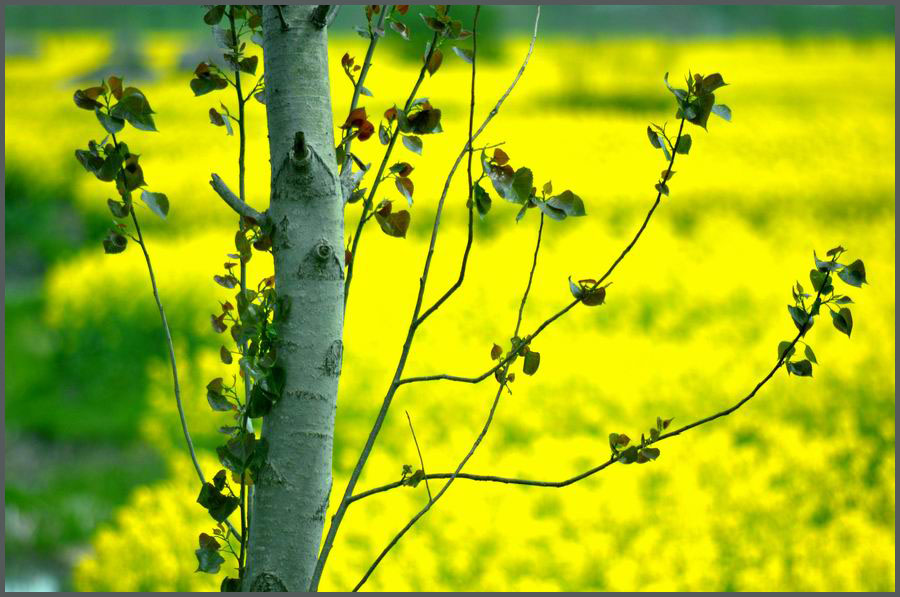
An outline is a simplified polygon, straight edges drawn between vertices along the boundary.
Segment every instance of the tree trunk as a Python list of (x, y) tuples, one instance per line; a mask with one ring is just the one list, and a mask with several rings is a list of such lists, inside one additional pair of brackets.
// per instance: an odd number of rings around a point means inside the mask
[(320, 545), (331, 486), (333, 433), (338, 383), (342, 360), (343, 294), (343, 202), (336, 165), (328, 70), (326, 29), (310, 21), (313, 6), (264, 7), (264, 42), (265, 90), (271, 166), (271, 194), (269, 212), (274, 227), (273, 250), (277, 293), (289, 306), (276, 312), (278, 364), (286, 370), (284, 392), (264, 421), (262, 436), (269, 442), (268, 458), (256, 483), (244, 590), (307, 591)]

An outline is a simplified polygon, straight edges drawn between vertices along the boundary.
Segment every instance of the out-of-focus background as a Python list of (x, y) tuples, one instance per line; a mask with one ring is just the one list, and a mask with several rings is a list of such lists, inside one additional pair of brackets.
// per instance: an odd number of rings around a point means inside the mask
[[(612, 430), (637, 437), (661, 415), (681, 424), (722, 409), (744, 395), (775, 363), (777, 343), (796, 333), (786, 310), (792, 283), (807, 283), (813, 255), (840, 244), (865, 261), (870, 285), (854, 290), (852, 340), (833, 329), (826, 315), (807, 337), (819, 361), (810, 380), (778, 373), (757, 398), (733, 416), (662, 444), (658, 461), (642, 466), (617, 466), (565, 490), (459, 483), (381, 565), (366, 587), (399, 590), (893, 590), (895, 586), (894, 12), (892, 7), (580, 7), (545, 6), (537, 46), (524, 77), (482, 140), (503, 145), (514, 163), (583, 197), (588, 217), (548, 223), (524, 329), (528, 331), (570, 299), (566, 278), (599, 275), (632, 237), (651, 201), (663, 158), (646, 140), (647, 123), (675, 122), (673, 98), (662, 84), (663, 73), (721, 72), (729, 85), (716, 93), (735, 113), (731, 124), (712, 116), (708, 133), (692, 127), (693, 149), (678, 160), (671, 190), (640, 243), (616, 272), (604, 307), (576, 309), (534, 342), (543, 359), (536, 377), (519, 376), (501, 403), (490, 434), (466, 471), (562, 480), (606, 459)], [(217, 357), (222, 338), (210, 329), (209, 316), (230, 294), (211, 280), (232, 248), (234, 217), (206, 184), (213, 170), (236, 187), (237, 140), (209, 123), (208, 108), (235, 104), (232, 90), (195, 98), (188, 85), (196, 63), (219, 54), (197, 6), (10, 6), (6, 8), (5, 556), (7, 590), (216, 590), (222, 577), (195, 573), (196, 536), (211, 527), (179, 432), (163, 340), (140, 251), (105, 256), (99, 244), (111, 219), (105, 203), (113, 190), (82, 170), (72, 153), (103, 134), (94, 116), (73, 106), (72, 93), (113, 73), (146, 91), (159, 133), (127, 129), (120, 135), (140, 157), (149, 188), (168, 194), (172, 209), (166, 222), (144, 214), (145, 232), (175, 340), (190, 426), (209, 475), (224, 415), (210, 412), (203, 390), (209, 379), (233, 373)], [(420, 90), (444, 115), (444, 134), (427, 137), (421, 158), (400, 147), (395, 156), (414, 164), (415, 200), (408, 239), (389, 238), (370, 225), (363, 240), (348, 315), (335, 447), (335, 504), (383, 396), (407, 325), (436, 201), (451, 158), (465, 142), (469, 67), (449, 51), (441, 68)], [(497, 199), (478, 228), (466, 286), (419, 333), (408, 372), (474, 374), (488, 367), (491, 344), (508, 342), (532, 255), (537, 213), (515, 222), (516, 207)], [(402, 464), (418, 462), (403, 410), (410, 412), (429, 470), (452, 470), (480, 429), (493, 393), (489, 387), (435, 383), (402, 389), (362, 479), (362, 489), (399, 479)], [(347, 590), (425, 498), (422, 485), (370, 498), (350, 508), (322, 587)], [(524, 55), (534, 7), (484, 7), (479, 27), (478, 118), (497, 100)], [(407, 97), (426, 38), (414, 6), (405, 20), (415, 27), (409, 43), (390, 32), (376, 54), (363, 104), (373, 116)], [(465, 237), (465, 175), (459, 173), (452, 188), (427, 297), (437, 297), (454, 278)], [(345, 118), (352, 90), (337, 60), (345, 51), (361, 61), (367, 44), (351, 28), (364, 22), (362, 7), (343, 7), (330, 38), (336, 124)], [(264, 107), (249, 102), (248, 194), (252, 203), (264, 208), (269, 180)], [(353, 146), (367, 161), (378, 161), (382, 148), (375, 138)], [(257, 255), (250, 266), (252, 280), (266, 275), (272, 266)], [(456, 16), (470, 23), (472, 7), (453, 7)], [(347, 208), (348, 227), (358, 219), (359, 204)], [(404, 202), (390, 184), (383, 197)]]

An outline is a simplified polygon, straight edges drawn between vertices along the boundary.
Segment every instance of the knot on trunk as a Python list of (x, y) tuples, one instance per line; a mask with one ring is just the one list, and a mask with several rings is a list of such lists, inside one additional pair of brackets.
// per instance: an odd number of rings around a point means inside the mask
[(332, 280), (342, 280), (344, 276), (343, 266), (330, 244), (324, 239), (320, 239), (310, 250), (304, 258), (300, 265), (297, 276), (301, 279)]

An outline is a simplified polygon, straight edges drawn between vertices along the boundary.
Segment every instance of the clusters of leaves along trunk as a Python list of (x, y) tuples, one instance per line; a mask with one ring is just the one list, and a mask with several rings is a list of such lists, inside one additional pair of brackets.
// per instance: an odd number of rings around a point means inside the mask
[[(265, 416), (282, 394), (285, 378), (285, 371), (277, 366), (275, 318), (285, 316), (290, 305), (276, 295), (274, 276), (263, 278), (253, 290), (246, 284), (246, 266), (255, 251), (271, 254), (273, 229), (268, 220), (241, 215), (235, 235), (234, 252), (228, 254), (223, 273), (212, 277), (216, 283), (229, 290), (237, 289), (234, 303), (223, 301), (220, 313), (211, 315), (211, 325), (216, 333), (230, 332), (233, 347), (224, 345), (219, 349), (222, 363), (230, 366), (237, 355), (243, 393), (235, 377), (227, 386), (220, 376), (207, 384), (207, 399), (212, 410), (232, 413), (233, 423), (218, 428), (229, 439), (215, 450), (224, 468), (217, 473), (212, 483), (204, 484), (197, 500), (217, 523), (212, 536), (201, 533), (197, 552), (198, 571), (216, 574), (224, 560), (217, 552), (226, 550), (235, 556), (237, 576), (223, 579), (222, 590), (239, 590), (243, 583), (251, 521), (249, 492), (265, 462), (268, 451), (266, 440), (256, 437), (251, 421)], [(197, 65), (190, 87), (196, 97), (233, 87), (237, 96), (237, 106), (233, 110), (223, 101), (208, 110), (209, 122), (233, 136), (235, 125), (240, 133), (239, 173), (241, 180), (239, 201), (244, 202), (244, 154), (245, 132), (244, 105), (251, 97), (265, 104), (265, 82), (263, 74), (258, 76), (259, 56), (246, 56), (247, 39), (261, 46), (262, 12), (258, 5), (212, 5), (202, 17), (222, 51), (222, 64), (209, 60)], [(239, 537), (222, 523), (240, 508), (241, 530)], [(256, 78), (254, 85), (247, 90), (242, 85), (242, 75)], [(238, 543), (237, 550), (232, 545), (232, 539)]]

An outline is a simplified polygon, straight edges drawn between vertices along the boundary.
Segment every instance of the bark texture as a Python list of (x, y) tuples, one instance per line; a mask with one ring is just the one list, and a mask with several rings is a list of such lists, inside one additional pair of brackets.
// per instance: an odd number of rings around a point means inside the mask
[(245, 590), (307, 591), (321, 540), (331, 486), (333, 433), (338, 383), (342, 360), (343, 294), (343, 204), (336, 164), (328, 69), (326, 29), (317, 27), (310, 17), (315, 6), (283, 6), (279, 8), (264, 6), (264, 58), (266, 89), (266, 103), (271, 165), (271, 198), (268, 213), (274, 226), (273, 247), (277, 294), (288, 302), (288, 307), (277, 314), (279, 340), (277, 361), (287, 371), (284, 392), (264, 421), (262, 433), (269, 443), (268, 459), (260, 473), (254, 495)]

